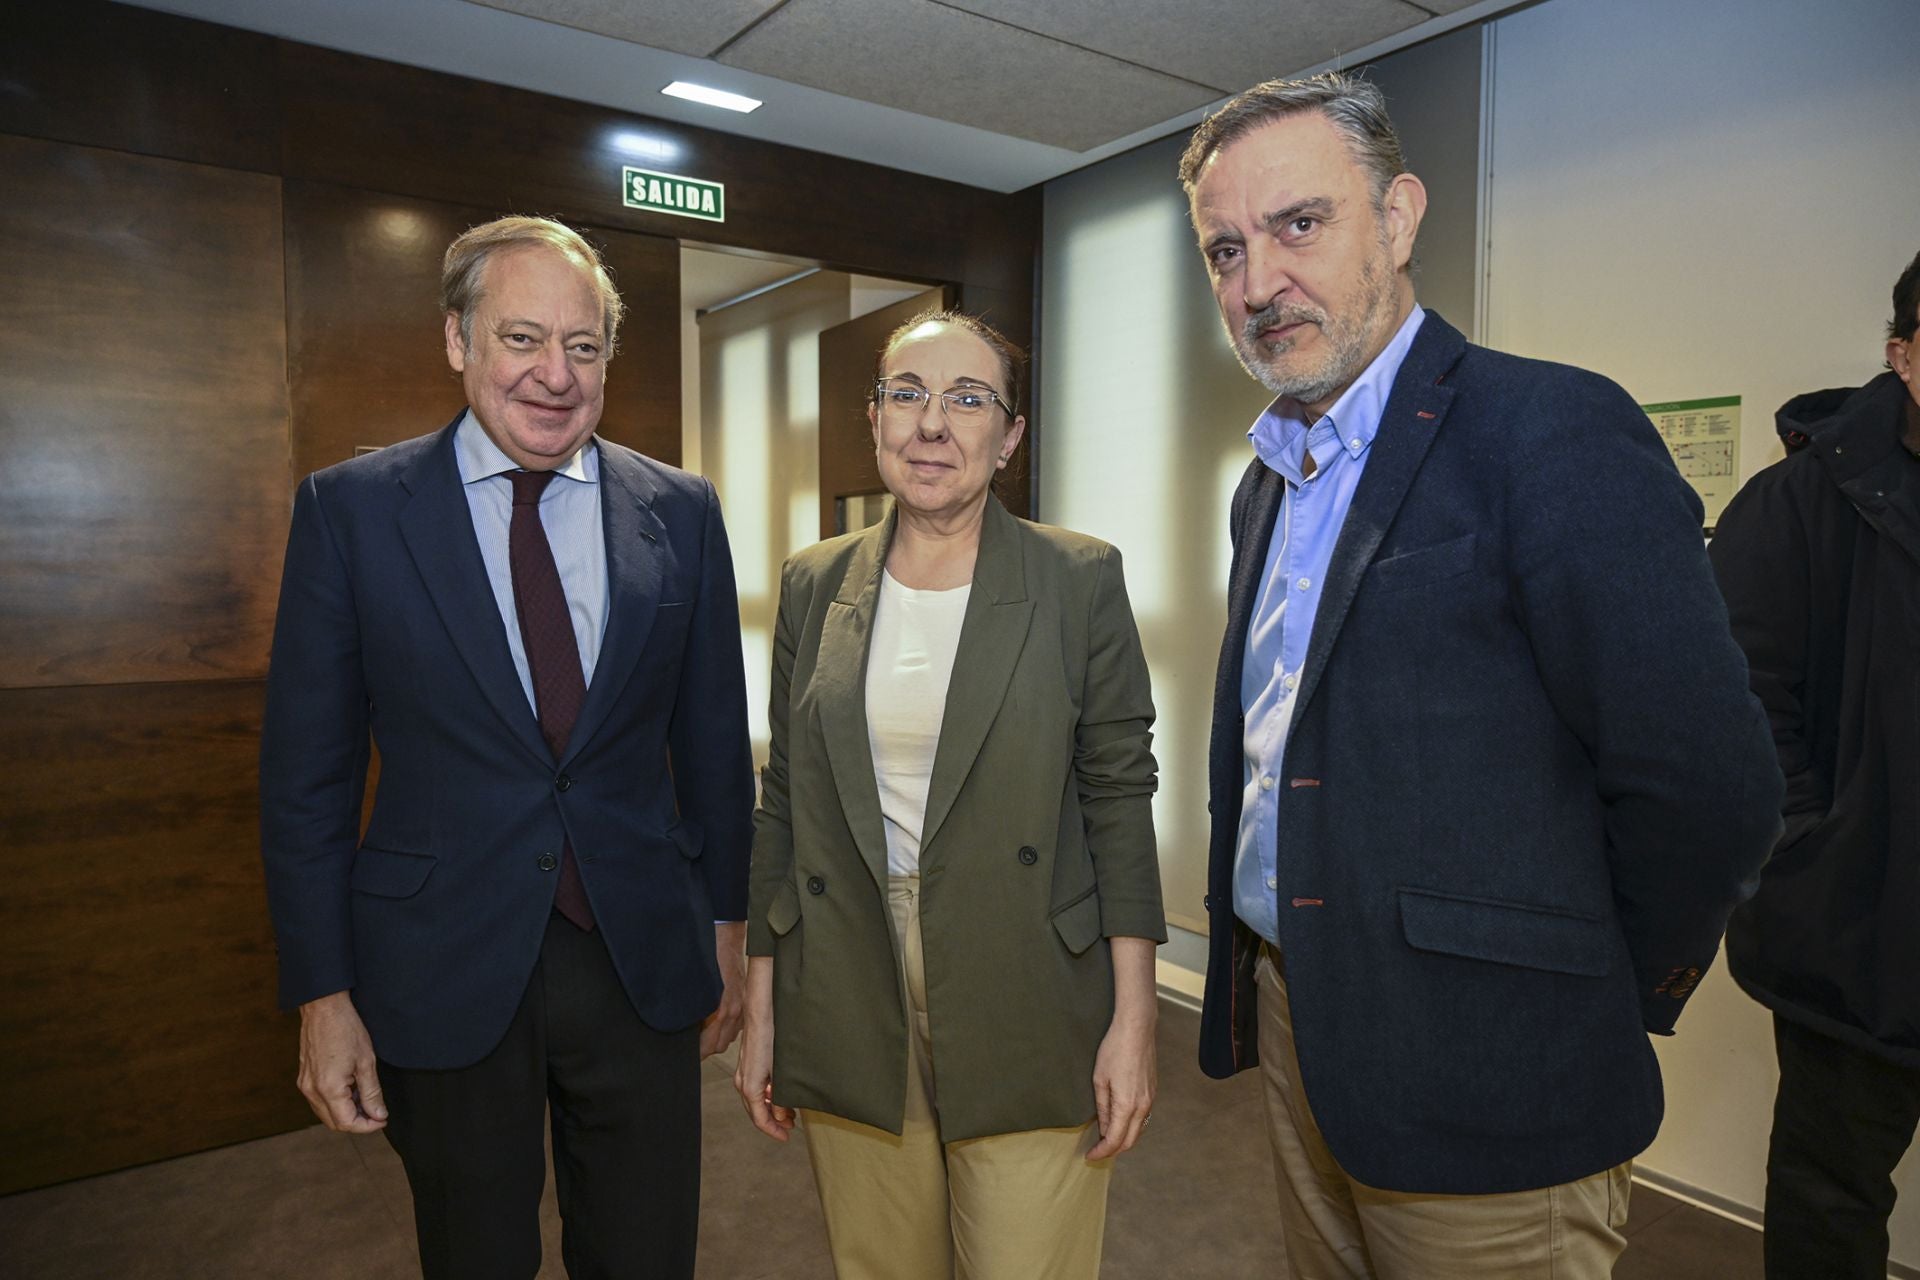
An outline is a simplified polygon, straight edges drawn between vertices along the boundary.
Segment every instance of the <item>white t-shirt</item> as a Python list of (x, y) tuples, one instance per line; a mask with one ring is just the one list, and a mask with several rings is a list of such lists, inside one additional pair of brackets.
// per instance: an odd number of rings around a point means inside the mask
[(889, 875), (918, 875), (920, 846), (931, 775), (944, 715), (944, 707), (971, 586), (942, 590), (922, 590), (905, 587), (883, 570), (866, 677), (867, 725), (885, 831)]

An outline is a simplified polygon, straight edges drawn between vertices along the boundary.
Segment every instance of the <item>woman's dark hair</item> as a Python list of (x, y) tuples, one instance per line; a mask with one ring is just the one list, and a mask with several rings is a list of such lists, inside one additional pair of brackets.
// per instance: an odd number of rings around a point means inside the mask
[(979, 317), (956, 310), (930, 308), (915, 315), (891, 332), (876, 356), (875, 382), (885, 375), (885, 366), (894, 349), (911, 334), (924, 326), (936, 324), (957, 328), (969, 333), (985, 343), (1000, 363), (1006, 385), (1000, 389), (1013, 409), (1009, 413), (1017, 412), (1019, 377), (1026, 360), (1025, 353), (1002, 333)]

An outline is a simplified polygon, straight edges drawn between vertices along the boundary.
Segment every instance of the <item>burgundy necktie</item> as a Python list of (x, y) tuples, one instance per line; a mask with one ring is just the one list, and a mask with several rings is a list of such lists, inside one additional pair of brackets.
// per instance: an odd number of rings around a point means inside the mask
[[(554, 477), (552, 472), (510, 472), (514, 492), (509, 534), (509, 558), (517, 616), (534, 692), (539, 725), (556, 763), (560, 761), (585, 698), (586, 688), (578, 647), (565, 595), (538, 508), (541, 495)], [(556, 910), (581, 929), (591, 931), (595, 924), (569, 838), (563, 844), (555, 902)], [(564, 776), (555, 783), (564, 789), (569, 784)]]

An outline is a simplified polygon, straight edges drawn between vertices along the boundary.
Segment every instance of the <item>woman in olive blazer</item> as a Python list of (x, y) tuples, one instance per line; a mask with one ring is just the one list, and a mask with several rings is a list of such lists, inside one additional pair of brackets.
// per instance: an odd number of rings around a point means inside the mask
[[(1096, 1270), (1108, 1158), (1132, 1145), (1145, 1121), (1153, 1090), (1153, 945), (1165, 937), (1150, 801), (1156, 784), (1149, 679), (1115, 549), (1090, 537), (1013, 518), (986, 491), (1025, 425), (988, 379), (1012, 385), (1011, 360), (979, 322), (947, 312), (903, 325), (883, 354), (874, 427), (882, 474), (896, 500), (884, 524), (807, 548), (785, 564), (774, 646), (770, 752), (756, 824), (750, 892), (748, 1028), (737, 1083), (757, 1125), (779, 1139), (803, 1111), (840, 1274), (931, 1275), (948, 1245), (961, 1275), (1078, 1275), (1088, 1255), (1037, 1237), (1068, 1228), (1007, 1218), (1061, 1214), (1047, 1190), (1000, 1186), (1001, 1207), (961, 1204), (964, 1147), (1002, 1135), (1065, 1131), (1059, 1160), (1097, 1173), (1091, 1264)], [(919, 841), (917, 926), (907, 939), (890, 913), (888, 852), (869, 730), (868, 668), (883, 575), (938, 586), (942, 559), (970, 540), (969, 588), (933, 756)], [(818, 1147), (856, 1129), (877, 1140), (881, 1163), (851, 1186), (865, 1202), (911, 1182), (891, 1135), (911, 1135), (916, 1081), (909, 1009), (930, 1047), (935, 1158), (953, 1165), (953, 1240), (944, 1203), (927, 1207), (939, 1239), (914, 1263), (912, 1206), (867, 1203), (878, 1237), (837, 1209)], [(914, 1008), (914, 983), (924, 982), (924, 1008)], [(951, 474), (925, 460), (947, 456)]]

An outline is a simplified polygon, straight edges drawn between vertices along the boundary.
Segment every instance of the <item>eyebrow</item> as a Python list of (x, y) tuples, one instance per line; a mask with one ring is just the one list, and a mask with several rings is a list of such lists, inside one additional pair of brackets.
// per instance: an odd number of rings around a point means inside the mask
[(1309, 215), (1325, 219), (1331, 218), (1335, 210), (1335, 203), (1330, 197), (1314, 196), (1295, 201), (1277, 210), (1264, 214), (1260, 219), (1262, 227), (1270, 233), (1299, 217)]
[[(518, 317), (506, 317), (497, 322), (496, 331), (502, 331), (512, 328), (519, 327), (537, 330), (543, 334), (549, 332), (547, 326), (533, 319)], [(589, 337), (597, 341), (600, 339), (600, 329), (596, 326), (577, 329), (566, 334), (568, 338)]]
[[(880, 375), (884, 381), (897, 379), (911, 381), (923, 387), (927, 385), (920, 375), (911, 371), (903, 371)], [(975, 386), (990, 390), (997, 390), (992, 383), (963, 374), (954, 381), (953, 386)]]

